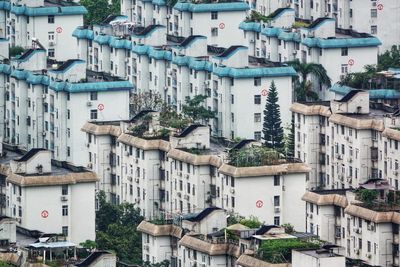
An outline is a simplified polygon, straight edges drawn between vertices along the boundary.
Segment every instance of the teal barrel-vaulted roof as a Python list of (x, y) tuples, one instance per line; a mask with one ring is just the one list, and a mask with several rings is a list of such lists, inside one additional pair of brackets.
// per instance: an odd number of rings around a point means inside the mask
[(77, 38), (78, 39), (84, 39), (93, 40), (94, 38), (94, 34), (93, 30), (82, 28), (84, 27), (78, 27), (73, 31), (72, 36)]
[(209, 12), (218, 11), (216, 12), (233, 11), (245, 11), (250, 9), (249, 5), (247, 3), (243, 2), (239, 2), (217, 3), (201, 3), (195, 4), (197, 3), (181, 2), (177, 2), (173, 8), (179, 11), (184, 11), (196, 13)]
[(293, 67), (275, 67), (253, 68), (239, 68), (221, 67), (217, 67), (213, 69), (213, 73), (220, 77), (242, 78), (265, 77), (279, 77), (292, 76), (296, 76), (297, 74)]
[(55, 81), (50, 83), (49, 88), (55, 91), (63, 91), (71, 93), (93, 92), (94, 91), (98, 92), (111, 91), (128, 91), (133, 89), (133, 85), (128, 81), (120, 81), (102, 82), (98, 82), (76, 83), (71, 83), (62, 81), (62, 82)]
[[(367, 92), (369, 93), (370, 99), (400, 99), (400, 93), (398, 90), (392, 89), (368, 89)], [(351, 91), (357, 89), (347, 86), (338, 84), (334, 84), (329, 90), (340, 95), (345, 95), (349, 93)]]
[(136, 54), (142, 55), (146, 55), (152, 58), (159, 60), (166, 60), (171, 61), (172, 59), (172, 53), (169, 51), (161, 49), (157, 49), (151, 46), (145, 45), (133, 45), (132, 48), (132, 52)]
[(302, 40), (302, 44), (303, 44), (309, 47), (315, 47), (328, 49), (328, 48), (361, 47), (369, 47), (378, 46), (382, 44), (378, 38), (374, 37), (370, 36), (372, 37), (358, 38), (334, 38), (330, 39), (314, 38), (306, 38)]
[(38, 7), (30, 7), (24, 6), (12, 5), (10, 11), (12, 13), (16, 15), (23, 15), (32, 17), (39, 16), (45, 16), (52, 15), (56, 16), (77, 15), (84, 15), (88, 13), (87, 9), (83, 6), (77, 5), (70, 6)]

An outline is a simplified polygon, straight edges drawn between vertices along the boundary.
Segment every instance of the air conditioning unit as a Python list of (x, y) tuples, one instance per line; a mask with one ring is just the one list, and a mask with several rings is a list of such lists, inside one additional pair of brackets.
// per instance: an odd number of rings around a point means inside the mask
[(354, 227), (353, 232), (357, 234), (361, 234), (362, 231), (361, 228), (355, 228)]
[(143, 249), (148, 251), (149, 249), (149, 245), (148, 244), (144, 244), (143, 247)]
[(91, 101), (87, 101), (86, 105), (89, 107), (93, 105), (93, 104)]
[(376, 7), (377, 6), (377, 2), (376, 1), (372, 1), (371, 3), (373, 7)]
[(165, 86), (163, 87), (166, 92), (168, 90), (168, 86)]
[(43, 94), (42, 97), (44, 99), (46, 99), (47, 95), (45, 94)]
[(168, 70), (167, 73), (169, 75), (173, 75), (173, 71), (172, 70)]
[(177, 196), (180, 197), (182, 196), (181, 192), (177, 192)]
[(133, 177), (131, 176), (127, 176), (127, 180), (130, 181), (132, 181)]
[(204, 84), (207, 86), (211, 85), (210, 84), (210, 81), (208, 80), (203, 82), (205, 83)]
[(46, 136), (46, 132), (44, 130), (42, 133), (42, 136)]
[(66, 196), (62, 196), (60, 197), (61, 201), (68, 201), (68, 197)]
[(372, 231), (374, 230), (374, 225), (373, 224), (369, 224), (368, 226), (367, 224), (367, 230)]
[(10, 87), (10, 83), (8, 82), (6, 82), (6, 88), (9, 89)]
[(129, 58), (127, 58), (129, 57), (125, 58), (125, 62), (128, 63), (129, 62)]
[(231, 188), (230, 191), (230, 193), (234, 194), (235, 193), (235, 189), (233, 188)]
[(86, 167), (91, 169), (93, 166), (93, 164), (92, 163), (88, 163), (87, 165), (88, 166)]
[(125, 151), (124, 154), (125, 156), (129, 156), (129, 151)]
[(347, 180), (348, 183), (351, 183), (352, 181), (352, 177), (348, 177)]
[(136, 184), (137, 182), (138, 184), (140, 180), (137, 176), (135, 179)]
[(274, 210), (275, 213), (280, 213), (280, 207), (275, 207)]
[(89, 148), (91, 146), (89, 145), (91, 144), (87, 143), (84, 145)]
[(313, 218), (313, 214), (309, 214), (308, 216), (311, 220)]
[(291, 53), (294, 55), (297, 55), (297, 50), (295, 50)]
[(180, 170), (179, 172), (178, 170), (177, 175), (181, 177), (182, 176), (182, 172)]
[(184, 195), (184, 198), (185, 200), (189, 200), (190, 196), (189, 198), (189, 195)]
[(338, 154), (337, 153), (336, 157), (338, 160), (342, 160), (342, 155)]
[(252, 39), (251, 38), (250, 43), (255, 43), (255, 41), (256, 40)]
[(135, 161), (136, 164), (138, 164), (139, 160), (139, 158), (136, 158)]
[(187, 179), (189, 179), (189, 174), (185, 174), (184, 177)]
[(399, 173), (398, 170), (394, 170), (396, 171), (393, 171), (393, 175), (398, 176)]
[(372, 256), (372, 254), (370, 253), (366, 253), (366, 255), (364, 255), (368, 258), (371, 258)]
[(357, 255), (359, 255), (359, 251), (360, 253), (359, 249), (354, 249), (354, 253)]
[(55, 41), (49, 41), (49, 46), (55, 46), (56, 42), (55, 44)]
[(140, 198), (136, 198), (135, 201), (135, 203), (139, 204), (141, 200)]
[(7, 24), (11, 24), (12, 22), (12, 21), (9, 17), (7, 20)]
[(5, 119), (5, 122), (6, 124), (9, 123), (9, 119)]
[(16, 198), (17, 202), (21, 202), (21, 197), (19, 196)]
[(353, 159), (352, 158), (348, 158), (347, 162), (348, 161), (350, 163), (354, 162), (353, 161)]

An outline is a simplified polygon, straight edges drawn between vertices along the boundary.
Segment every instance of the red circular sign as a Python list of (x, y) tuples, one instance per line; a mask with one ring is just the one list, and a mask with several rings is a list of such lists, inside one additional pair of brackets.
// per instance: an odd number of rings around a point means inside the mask
[(100, 111), (104, 110), (105, 106), (104, 108), (104, 104), (98, 104), (97, 109), (98, 107), (99, 112)]
[(224, 29), (225, 28), (225, 24), (224, 23), (220, 23), (219, 26), (220, 29)]
[(62, 27), (57, 27), (56, 30), (57, 33), (62, 33), (63, 30)]
[(378, 10), (383, 10), (384, 7), (383, 4), (378, 4), (377, 7)]
[(351, 58), (348, 62), (348, 63), (350, 66), (354, 65), (354, 60), (352, 59)]
[(47, 210), (43, 210), (41, 213), (41, 217), (43, 218), (47, 218), (49, 214)]
[(257, 202), (256, 200), (256, 207), (259, 208), (263, 207), (263, 201), (262, 200), (258, 200)]
[(268, 91), (265, 89), (264, 88), (261, 92), (262, 97), (263, 96), (267, 96), (268, 95)]

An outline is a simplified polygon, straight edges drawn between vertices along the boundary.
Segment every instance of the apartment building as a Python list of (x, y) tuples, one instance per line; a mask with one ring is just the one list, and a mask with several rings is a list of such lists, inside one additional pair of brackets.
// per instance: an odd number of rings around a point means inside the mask
[(38, 147), (51, 150), (54, 158), (58, 160), (71, 162), (77, 164), (85, 164), (86, 155), (81, 155), (84, 145), (84, 136), (79, 128), (88, 120), (106, 120), (127, 119), (129, 115), (129, 97), (132, 87), (131, 83), (99, 72), (87, 71), (85, 61), (72, 59), (62, 62), (47, 60), (46, 51), (43, 47), (27, 49), (19, 58), (14, 59), (8, 64), (1, 64), (1, 89), (4, 96), (2, 102), (5, 107), (5, 112), (0, 120), (3, 126), (1, 130), (5, 143), (15, 145), (26, 150)]
[[(175, 214), (195, 212), (214, 206), (245, 216), (255, 215), (265, 222), (278, 225), (291, 222), (298, 230), (304, 229), (302, 202), (295, 200), (301, 198), (307, 185), (308, 166), (302, 163), (283, 161), (271, 166), (256, 166), (249, 168), (231, 166), (226, 160), (227, 147), (221, 143), (210, 141), (210, 127), (199, 125), (193, 125), (180, 132), (163, 138), (157, 137), (160, 130), (159, 123), (155, 119), (149, 126), (149, 132), (140, 137), (131, 130), (142, 123), (138, 117), (129, 122), (86, 123), (82, 129), (87, 135), (89, 165), (100, 177), (99, 189), (104, 190), (111, 201), (115, 203), (125, 202), (136, 203), (146, 218), (170, 217)], [(244, 149), (259, 144), (253, 141), (242, 141), (234, 149)], [(147, 119), (151, 113), (139, 115)], [(153, 118), (159, 115), (152, 113)]]
[(375, 0), (366, 1), (362, 0), (330, 0), (326, 1), (320, 0), (313, 0), (309, 1), (305, 0), (303, 1), (292, 1), (292, 6), (296, 11), (296, 16), (303, 19), (314, 20), (321, 17), (329, 17), (335, 19), (338, 28), (351, 29), (359, 32), (363, 32), (371, 34), (375, 36), (382, 41), (382, 45), (379, 49), (381, 53), (400, 43), (400, 19), (398, 15), (400, 4), (398, 1), (384, 0), (379, 1)]
[[(369, 34), (336, 28), (335, 20), (330, 18), (318, 18), (306, 27), (300, 28), (296, 27), (295, 11), (291, 8), (280, 8), (270, 15), (271, 21), (267, 23), (262, 23), (248, 20), (241, 23), (240, 27), (243, 31), (243, 35), (249, 48), (249, 54), (256, 57), (261, 57), (276, 62), (284, 62), (298, 60), (303, 63), (312, 63), (321, 64), (326, 70), (333, 83), (340, 81), (345, 77), (347, 73), (364, 71), (364, 66), (377, 64), (378, 49), (381, 42), (375, 37)], [(316, 83), (317, 92), (320, 98), (327, 100), (331, 97), (328, 89)], [(312, 77), (309, 78), (314, 81)]]
[[(288, 107), (292, 102), (292, 78), (297, 75), (293, 68), (266, 60), (252, 57), (247, 60), (248, 48), (244, 46), (231, 46), (226, 49), (207, 46), (207, 37), (199, 35), (193, 35), (174, 44), (167, 45), (166, 28), (161, 25), (151, 25), (144, 28), (137, 28), (130, 38), (118, 38), (93, 29), (77, 28), (73, 35), (78, 39), (79, 52), (78, 57), (87, 60), (89, 69), (96, 71), (103, 71), (129, 80), (136, 85), (135, 92), (156, 92), (163, 98), (166, 103), (174, 106), (179, 113), (187, 97), (193, 97), (199, 94), (207, 95), (206, 106), (217, 114), (217, 118), (209, 121), (213, 135), (231, 138), (239, 137), (260, 140), (262, 128), (263, 114), (270, 84), (274, 82), (278, 90), (279, 106)], [(291, 121), (291, 114), (289, 110), (281, 107), (281, 114), (283, 125), (289, 125)], [(248, 106), (253, 108), (244, 111), (242, 106)]]
[[(57, 60), (64, 61), (75, 57), (76, 52), (76, 43), (71, 35), (76, 27), (83, 25), (83, 17), (87, 12), (86, 8), (78, 4), (79, 1), (34, 0), (12, 0), (10, 1), (1, 1), (0, 6), (0, 37), (7, 39), (10, 46), (20, 46), (24, 48), (30, 48), (32, 41), (37, 41), (46, 49), (48, 57)], [(8, 55), (0, 55), (7, 59)]]
[(345, 267), (345, 257), (337, 254), (335, 246), (319, 249), (300, 249), (292, 251), (292, 261), (278, 260), (274, 263), (266, 262), (260, 255), (258, 249), (264, 243), (281, 239), (282, 243), (296, 239), (302, 240), (300, 236), (308, 236), (304, 232), (298, 235), (286, 233), (284, 228), (274, 225), (265, 225), (252, 229), (239, 223), (227, 226), (226, 211), (218, 208), (207, 208), (198, 213), (182, 215), (174, 220), (161, 222), (142, 221), (138, 227), (138, 231), (142, 232), (143, 260), (154, 264), (168, 259), (173, 267), (182, 266), (186, 267), (195, 266), (230, 266), (251, 267), (258, 266), (287, 267), (292, 266), (297, 267), (320, 266), (332, 266), (323, 264), (334, 264), (341, 267)]
[(295, 118), (296, 157), (300, 158), (312, 168), (310, 178), (314, 184), (314, 188), (336, 189), (347, 188), (355, 188), (369, 179), (379, 178), (388, 180), (397, 190), (399, 185), (398, 172), (399, 155), (398, 150), (399, 133), (398, 128), (399, 121), (397, 108), (382, 103), (370, 102), (368, 91), (353, 90), (339, 100), (334, 100), (330, 102), (308, 103), (294, 103), (291, 108)]
[(7, 185), (6, 190), (6, 214), (2, 214), (17, 220), (17, 226), (29, 230), (36, 230), (45, 233), (56, 233), (65, 235), (68, 241), (78, 244), (87, 240), (95, 240), (95, 185), (98, 179), (95, 173), (87, 171), (81, 167), (75, 167), (64, 162), (52, 162), (50, 151), (42, 149), (32, 149), (23, 155), (11, 150), (7, 150), (0, 159), (1, 165), (1, 175), (6, 176)]
[(378, 202), (374, 204), (370, 207), (366, 207), (356, 196), (355, 191), (338, 189), (332, 190), (319, 190), (307, 192), (302, 198), (307, 204), (307, 231), (316, 234), (322, 239), (342, 247), (341, 254), (350, 259), (356, 260), (360, 260), (369, 266), (397, 266), (399, 263), (399, 232), (398, 209), (387, 204), (386, 196), (389, 191), (394, 190), (386, 180), (371, 180), (359, 187), (364, 188), (378, 190)]

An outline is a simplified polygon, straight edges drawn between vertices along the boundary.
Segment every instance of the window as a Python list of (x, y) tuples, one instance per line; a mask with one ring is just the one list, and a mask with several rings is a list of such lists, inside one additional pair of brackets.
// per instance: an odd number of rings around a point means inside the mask
[(259, 77), (255, 77), (254, 80), (254, 86), (261, 86), (261, 78)]
[(274, 196), (274, 206), (280, 206), (280, 196)]
[(92, 120), (96, 120), (98, 116), (97, 115), (97, 109), (93, 109), (95, 110), (91, 110), (90, 113), (90, 119)]
[(53, 58), (55, 57), (55, 49), (48, 49), (48, 57)]
[(254, 104), (260, 105), (261, 103), (261, 95), (254, 95)]
[(348, 48), (342, 48), (341, 51), (341, 56), (348, 56)]
[(90, 92), (90, 100), (93, 101), (98, 100), (98, 97), (97, 92)]
[(68, 236), (68, 226), (63, 226), (62, 228), (62, 232), (63, 236)]
[(218, 12), (214, 11), (212, 12), (211, 13), (211, 20), (217, 20), (218, 18)]
[(371, 18), (376, 18), (377, 16), (377, 9), (371, 9)]
[(274, 175), (274, 186), (279, 186), (280, 184), (280, 176), (278, 175)]
[(50, 24), (54, 24), (55, 22), (55, 16), (53, 15), (49, 15), (48, 18), (48, 23)]
[(62, 185), (62, 195), (68, 195), (68, 185)]
[(54, 41), (55, 37), (54, 36), (54, 32), (48, 32), (48, 40), (50, 41)]
[(63, 205), (62, 208), (62, 216), (68, 216), (68, 205)]
[(275, 216), (274, 219), (274, 225), (279, 226), (280, 224), (280, 217), (279, 216)]
[(261, 122), (261, 113), (254, 113), (254, 122)]
[(254, 131), (254, 138), (255, 140), (260, 141), (261, 139), (261, 132), (260, 131), (256, 131), (255, 133)]
[(377, 34), (377, 26), (375, 25), (371, 25), (371, 34)]
[(213, 27), (212, 29), (211, 27), (211, 36), (215, 37), (218, 36), (218, 28), (217, 27)]

